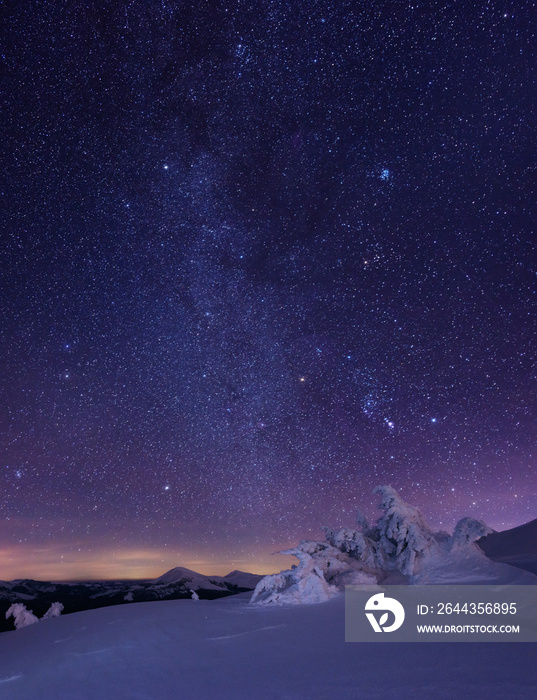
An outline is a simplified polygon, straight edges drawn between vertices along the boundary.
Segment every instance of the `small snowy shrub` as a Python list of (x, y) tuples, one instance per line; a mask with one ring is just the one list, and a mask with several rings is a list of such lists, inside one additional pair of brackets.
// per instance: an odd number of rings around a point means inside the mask
[(195, 591), (191, 589), (190, 591), (192, 595), (191, 594), (191, 599), (196, 601), (199, 600), (199, 596)]
[(14, 617), (14, 623), (17, 630), (35, 623), (39, 621), (39, 619), (21, 603), (15, 603), (6, 611), (5, 618), (8, 619), (12, 616)]
[[(15, 628), (18, 629), (35, 623), (40, 621), (39, 618), (30, 611), (21, 603), (14, 603), (6, 612), (5, 616), (8, 620), (12, 615), (14, 619)], [(64, 608), (63, 604), (59, 602), (54, 602), (41, 619), (44, 620), (59, 617)]]
[(64, 608), (63, 604), (59, 602), (53, 602), (45, 615), (40, 619), (44, 620), (54, 618), (60, 616)]

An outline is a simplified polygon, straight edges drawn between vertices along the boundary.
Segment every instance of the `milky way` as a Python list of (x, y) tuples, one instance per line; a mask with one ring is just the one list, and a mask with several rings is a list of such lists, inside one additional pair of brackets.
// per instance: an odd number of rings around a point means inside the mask
[(0, 257), (3, 284), (0, 495), (2, 578), (155, 575), (176, 564), (220, 574), (233, 567), (268, 572), (287, 562), (270, 554), (303, 538), (319, 538), (321, 525), (352, 524), (357, 505), (374, 517), (373, 486), (388, 482), (437, 526), (450, 529), (462, 515), (474, 515), (501, 529), (536, 518), (536, 287), (536, 41), (533, 3), (485, 2), (255, 2), (41, 3), (22, 0), (2, 24), (2, 203), (4, 211)]

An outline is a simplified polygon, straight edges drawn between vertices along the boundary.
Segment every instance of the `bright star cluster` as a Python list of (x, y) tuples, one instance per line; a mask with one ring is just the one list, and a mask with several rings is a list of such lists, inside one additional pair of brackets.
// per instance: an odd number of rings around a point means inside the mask
[(321, 525), (352, 524), (357, 505), (375, 514), (374, 485), (389, 483), (436, 525), (449, 529), (461, 515), (474, 515), (501, 529), (536, 518), (537, 289), (535, 143), (536, 35), (529, 7), (496, 2), (448, 3), (276, 2), (184, 3), (170, 2), (16, 3), (3, 21), (4, 106), (1, 145), (3, 163), (2, 328), (0, 545), (9, 564), (1, 577), (66, 578), (120, 572), (141, 574), (140, 551), (148, 561), (144, 576), (181, 564), (216, 574), (235, 568), (270, 572), (287, 562), (271, 554), (301, 539), (322, 537)]

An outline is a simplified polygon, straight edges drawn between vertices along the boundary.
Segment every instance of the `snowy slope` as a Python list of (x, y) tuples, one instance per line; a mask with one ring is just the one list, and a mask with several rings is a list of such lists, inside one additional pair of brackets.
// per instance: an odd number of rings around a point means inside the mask
[(344, 600), (342, 595), (319, 605), (261, 607), (248, 605), (249, 593), (213, 601), (185, 600), (134, 604), (73, 614), (0, 635), (0, 697), (4, 700), (173, 700), (180, 697), (195, 700), (397, 700), (411, 699), (533, 700), (537, 695), (537, 669), (534, 644), (378, 644), (372, 645), (344, 643)]
[(254, 574), (237, 570), (234, 570), (222, 578), (231, 584), (244, 588), (254, 589), (259, 580), (264, 577), (262, 575)]
[(491, 534), (479, 541), (479, 546), (491, 560), (513, 565), (537, 574), (537, 519), (518, 527), (508, 530)]
[(507, 564), (489, 560), (475, 545), (462, 550), (449, 552), (437, 557), (433, 557), (425, 563), (420, 573), (412, 578), (412, 583), (421, 584), (508, 585), (537, 585), (537, 576), (531, 573)]

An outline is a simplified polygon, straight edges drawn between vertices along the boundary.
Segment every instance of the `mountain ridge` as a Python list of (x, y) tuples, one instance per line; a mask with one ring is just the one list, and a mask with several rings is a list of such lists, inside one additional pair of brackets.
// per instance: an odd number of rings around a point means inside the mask
[(62, 582), (50, 582), (31, 579), (18, 579), (8, 582), (0, 581), (0, 632), (13, 629), (13, 621), (5, 621), (5, 613), (12, 603), (22, 602), (38, 616), (42, 616), (52, 602), (62, 602), (65, 613), (79, 612), (95, 608), (139, 602), (191, 598), (193, 590), (200, 599), (213, 599), (251, 591), (264, 575), (233, 571), (227, 576), (207, 576), (183, 567), (175, 567), (156, 579)]

